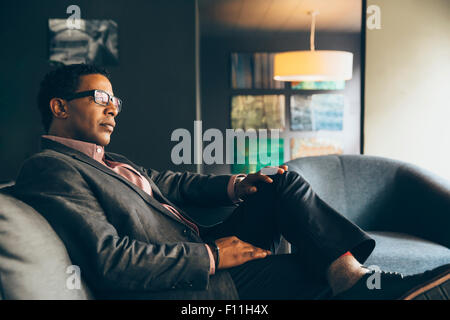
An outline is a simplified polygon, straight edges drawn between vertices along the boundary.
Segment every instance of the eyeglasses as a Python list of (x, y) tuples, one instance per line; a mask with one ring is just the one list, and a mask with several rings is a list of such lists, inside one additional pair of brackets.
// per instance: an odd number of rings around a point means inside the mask
[(104, 106), (108, 106), (110, 101), (116, 108), (118, 113), (120, 113), (122, 109), (122, 100), (116, 97), (112, 96), (106, 92), (102, 90), (91, 90), (89, 91), (78, 92), (66, 97), (65, 100), (69, 101), (72, 100), (80, 98), (85, 97), (91, 96), (94, 97), (94, 102), (100, 105)]

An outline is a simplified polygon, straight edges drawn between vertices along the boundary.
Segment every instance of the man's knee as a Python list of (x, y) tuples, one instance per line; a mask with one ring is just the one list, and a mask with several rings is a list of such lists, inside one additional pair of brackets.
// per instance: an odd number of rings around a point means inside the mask
[(295, 183), (307, 183), (306, 181), (298, 172), (294, 171), (286, 171), (282, 174), (280, 174), (270, 175), (270, 177), (273, 181), (274, 186), (277, 187), (282, 187), (291, 185)]
[(282, 174), (269, 175), (273, 182), (274, 183), (270, 183), (262, 182), (257, 185), (258, 191), (255, 195), (258, 195), (259, 199), (264, 199), (267, 201), (274, 199), (278, 199), (278, 196), (282, 194), (284, 195), (290, 191), (297, 191), (300, 189), (306, 190), (310, 187), (308, 183), (298, 172), (292, 171), (287, 171)]

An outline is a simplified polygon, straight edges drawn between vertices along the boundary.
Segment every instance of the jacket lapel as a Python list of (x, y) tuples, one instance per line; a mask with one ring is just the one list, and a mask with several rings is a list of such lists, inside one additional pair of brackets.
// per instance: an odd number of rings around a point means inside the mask
[[(113, 155), (115, 154), (106, 153), (105, 151), (105, 157), (109, 160), (111, 160), (117, 162), (125, 163), (131, 166), (143, 176), (145, 177), (150, 184), (152, 190), (153, 196), (154, 197), (150, 197), (151, 199), (156, 198), (156, 199), (160, 199), (166, 203), (178, 209), (176, 206), (161, 193), (158, 187), (150, 177), (142, 171), (140, 167), (137, 166), (133, 163), (127, 159), (122, 157), (117, 157)], [(142, 192), (146, 195), (149, 195), (143, 191), (138, 187), (128, 181), (128, 180), (121, 177), (121, 178), (129, 183), (136, 189)]]
[[(139, 194), (143, 200), (156, 209), (160, 211), (174, 220), (187, 226), (191, 227), (177, 218), (156, 199), (148, 194), (136, 185), (99, 162), (76, 150), (54, 141), (46, 139), (42, 139), (42, 148), (52, 149), (52, 150), (63, 153), (96, 168), (104, 173), (114, 177), (129, 186), (133, 190)], [(169, 204), (175, 206), (160, 193), (159, 189), (151, 179), (148, 179), (152, 188), (152, 192), (156, 193), (158, 196)], [(120, 160), (113, 157), (105, 152), (106, 157), (114, 161)], [(135, 165), (127, 161), (126, 163), (132, 165), (137, 171), (141, 172)], [(122, 158), (120, 161), (124, 162)], [(144, 175), (143, 172), (140, 173)]]

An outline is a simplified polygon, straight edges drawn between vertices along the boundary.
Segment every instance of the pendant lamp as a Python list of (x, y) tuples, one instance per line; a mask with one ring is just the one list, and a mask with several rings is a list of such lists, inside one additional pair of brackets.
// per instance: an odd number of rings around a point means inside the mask
[(353, 55), (351, 52), (328, 50), (315, 50), (314, 40), (315, 34), (315, 18), (319, 11), (313, 11), (308, 13), (312, 16), (310, 43), (310, 51), (293, 51), (277, 53), (274, 58), (274, 79), (280, 81), (329, 81), (350, 80), (352, 77), (352, 71)]

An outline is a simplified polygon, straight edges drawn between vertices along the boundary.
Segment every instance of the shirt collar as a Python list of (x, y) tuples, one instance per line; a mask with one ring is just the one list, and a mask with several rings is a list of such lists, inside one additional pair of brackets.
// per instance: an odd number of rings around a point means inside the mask
[(104, 154), (104, 147), (96, 144), (79, 140), (50, 135), (42, 135), (42, 138), (48, 139), (62, 144), (70, 148), (74, 149), (83, 153), (97, 161), (103, 162)]

